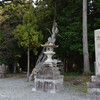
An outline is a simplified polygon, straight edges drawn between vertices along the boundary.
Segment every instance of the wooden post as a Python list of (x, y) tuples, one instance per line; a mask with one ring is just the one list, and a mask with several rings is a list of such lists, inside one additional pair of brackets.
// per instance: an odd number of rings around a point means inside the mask
[(27, 82), (29, 82), (29, 74), (30, 62), (30, 51), (28, 46), (28, 54), (27, 59), (28, 57), (27, 61), (28, 59), (27, 66)]

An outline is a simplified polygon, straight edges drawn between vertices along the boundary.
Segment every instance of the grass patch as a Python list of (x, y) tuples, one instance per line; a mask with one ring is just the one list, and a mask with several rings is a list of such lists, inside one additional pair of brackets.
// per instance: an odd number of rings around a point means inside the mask
[(78, 89), (75, 91), (83, 93), (87, 93), (87, 90), (83, 89)]

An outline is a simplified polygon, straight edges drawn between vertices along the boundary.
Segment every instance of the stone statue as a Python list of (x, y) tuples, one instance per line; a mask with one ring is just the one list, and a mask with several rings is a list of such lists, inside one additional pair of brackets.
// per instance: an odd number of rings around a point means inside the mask
[(57, 61), (56, 63), (54, 59), (53, 58), (53, 57), (56, 53), (55, 51), (54, 53), (54, 48), (56, 48), (59, 46), (55, 44), (56, 38), (56, 34), (58, 33), (57, 22), (56, 24), (55, 19), (53, 23), (52, 33), (51, 37), (49, 37), (47, 42), (43, 45), (40, 45), (44, 48), (45, 48), (47, 49), (43, 52), (47, 57), (47, 58), (43, 63), (43, 65), (38, 67), (33, 70), (34, 76), (34, 85), (32, 89), (32, 91), (38, 91), (52, 93), (56, 93), (62, 90), (63, 90), (63, 78), (64, 76), (60, 74), (59, 68), (57, 66)]
[(52, 43), (55, 44), (56, 39), (56, 35), (58, 32), (58, 27), (57, 29), (58, 26), (55, 20), (53, 21), (52, 34), (50, 38), (49, 36), (47, 43), (46, 44)]
[(52, 36), (51, 37), (54, 43), (55, 43), (56, 37), (57, 32), (58, 34), (58, 27), (57, 29), (58, 26), (55, 20), (54, 19), (52, 31)]
[[(46, 49), (45, 47), (44, 47), (39, 57), (38, 58), (37, 62), (36, 63), (35, 67), (32, 72), (29, 79), (32, 80), (33, 75), (36, 74), (43, 65), (44, 61), (48, 58), (47, 57), (44, 53)], [(55, 44), (56, 39), (56, 35), (58, 32), (58, 27), (57, 29), (58, 26), (54, 18), (53, 24), (51, 37), (49, 37), (47, 42), (44, 44), (47, 45), (50, 43)], [(50, 30), (49, 29), (49, 31), (50, 31)]]

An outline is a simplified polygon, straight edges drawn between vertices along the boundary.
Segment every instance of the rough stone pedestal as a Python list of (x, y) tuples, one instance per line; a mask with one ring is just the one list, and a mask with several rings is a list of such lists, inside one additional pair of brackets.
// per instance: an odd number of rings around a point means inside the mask
[(96, 30), (95, 31), (95, 35), (94, 33), (95, 37), (95, 54), (96, 58), (95, 56), (96, 60), (95, 67), (95, 72), (96, 76), (92, 76), (91, 78), (91, 82), (88, 82), (87, 84), (88, 90), (87, 88), (89, 94), (90, 93), (100, 93), (100, 29)]
[(33, 87), (32, 91), (41, 91), (51, 93), (55, 93), (60, 91), (63, 90), (63, 75), (60, 75), (60, 72), (57, 67), (52, 67), (44, 65), (40, 70), (36, 76), (35, 75), (34, 85), (34, 89)]

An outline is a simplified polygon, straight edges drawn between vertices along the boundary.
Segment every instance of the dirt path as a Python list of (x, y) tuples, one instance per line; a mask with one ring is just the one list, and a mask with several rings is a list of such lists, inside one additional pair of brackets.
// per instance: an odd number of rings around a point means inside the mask
[(68, 82), (63, 83), (65, 84), (64, 87), (65, 87), (64, 91), (54, 94), (45, 93), (39, 92), (33, 92), (31, 91), (32, 89), (33, 82), (28, 82), (30, 83), (26, 82), (26, 80), (25, 75), (15, 75), (13, 76), (8, 78), (0, 79), (0, 100), (90, 100), (88, 96), (87, 98), (87, 93), (83, 92), (86, 90), (86, 87), (79, 85), (81, 86), (72, 86), (74, 85)]

